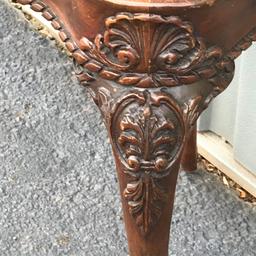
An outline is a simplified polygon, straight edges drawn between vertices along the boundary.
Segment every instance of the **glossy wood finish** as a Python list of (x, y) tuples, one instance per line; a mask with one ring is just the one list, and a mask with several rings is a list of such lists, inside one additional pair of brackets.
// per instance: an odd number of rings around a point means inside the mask
[(59, 33), (61, 39), (74, 57), (76, 74), (81, 83), (87, 86), (104, 119), (110, 138), (116, 163), (130, 254), (132, 256), (167, 256), (171, 218), (178, 172), (182, 163), (184, 170), (192, 170), (196, 168), (196, 120), (209, 103), (228, 86), (234, 75), (234, 59), (240, 55), (243, 50), (247, 49), (256, 38), (256, 0), (107, 0), (45, 0), (41, 1), (29, 0), (17, 0), (22, 4), (30, 4), (31, 8), (44, 16)]

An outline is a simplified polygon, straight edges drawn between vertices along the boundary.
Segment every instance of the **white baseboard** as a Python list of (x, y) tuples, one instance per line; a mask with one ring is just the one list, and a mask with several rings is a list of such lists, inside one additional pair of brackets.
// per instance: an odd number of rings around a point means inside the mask
[(198, 132), (198, 150), (200, 155), (201, 155), (215, 166), (222, 172), (232, 179), (243, 188), (251, 194), (256, 197), (256, 175), (252, 173), (233, 158), (233, 150), (231, 145), (225, 142), (222, 138), (211, 132)]

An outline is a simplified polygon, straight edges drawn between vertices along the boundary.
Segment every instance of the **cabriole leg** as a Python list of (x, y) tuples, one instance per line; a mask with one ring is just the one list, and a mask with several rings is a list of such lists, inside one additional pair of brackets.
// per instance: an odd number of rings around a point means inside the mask
[[(77, 73), (79, 80), (89, 86), (92, 96), (102, 113), (110, 137), (116, 164), (119, 181), (130, 256), (167, 256), (171, 218), (177, 178), (182, 156), (184, 166), (194, 167), (189, 162), (195, 159), (195, 140), (190, 146), (190, 141), (195, 139), (195, 124), (198, 117), (213, 98), (226, 88), (233, 76), (234, 65), (233, 61), (223, 56), (223, 51), (217, 47), (207, 47), (199, 36), (197, 37), (191, 24), (176, 17), (162, 17), (158, 15), (123, 13), (107, 18), (105, 22), (106, 28), (104, 34), (98, 34), (93, 43), (88, 38), (82, 37), (79, 45), (80, 49), (74, 54), (79, 67)], [(183, 152), (187, 141), (187, 147), (183, 156)], [(192, 153), (192, 156), (185, 156)]]
[[(121, 87), (115, 83), (100, 79), (90, 86), (91, 93), (103, 116), (110, 137), (116, 164), (120, 187), (121, 196), (129, 246), (130, 256), (167, 256), (169, 239), (170, 226), (178, 172), (185, 142), (197, 117), (200, 106), (204, 101), (204, 95), (196, 96), (197, 89), (191, 90), (191, 98), (184, 97), (180, 89), (178, 94), (176, 88), (154, 89), (144, 89)], [(200, 88), (200, 83), (194, 87)], [(188, 88), (184, 87), (184, 93)]]

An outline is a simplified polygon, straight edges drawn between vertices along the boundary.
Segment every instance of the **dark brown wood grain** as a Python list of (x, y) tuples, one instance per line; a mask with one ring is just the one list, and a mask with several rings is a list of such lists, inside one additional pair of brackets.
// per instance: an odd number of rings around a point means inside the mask
[(41, 13), (59, 33), (60, 37), (75, 60), (75, 70), (78, 78), (83, 85), (87, 86), (95, 102), (101, 111), (111, 142), (116, 163), (130, 254), (132, 256), (167, 256), (171, 218), (178, 172), (182, 163), (183, 169), (189, 171), (196, 169), (196, 120), (209, 103), (229, 85), (234, 75), (234, 60), (256, 40), (256, 0), (104, 0), (16, 0), (22, 4), (29, 4), (33, 10)]

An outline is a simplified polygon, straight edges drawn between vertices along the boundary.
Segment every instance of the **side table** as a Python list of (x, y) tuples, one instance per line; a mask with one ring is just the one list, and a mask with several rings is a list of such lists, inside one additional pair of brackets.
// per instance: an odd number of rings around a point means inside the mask
[(226, 88), (232, 80), (235, 68), (234, 60), (256, 40), (256, 0), (71, 0), (16, 0), (19, 4), (30, 5), (34, 11), (41, 12), (43, 17), (49, 21), (74, 58), (76, 74), (82, 85), (88, 86), (91, 95), (101, 111), (112, 145), (119, 181), (130, 256), (167, 256), (171, 218), (178, 172), (181, 167), (188, 172), (196, 169), (196, 122), (199, 116), (212, 100)]

